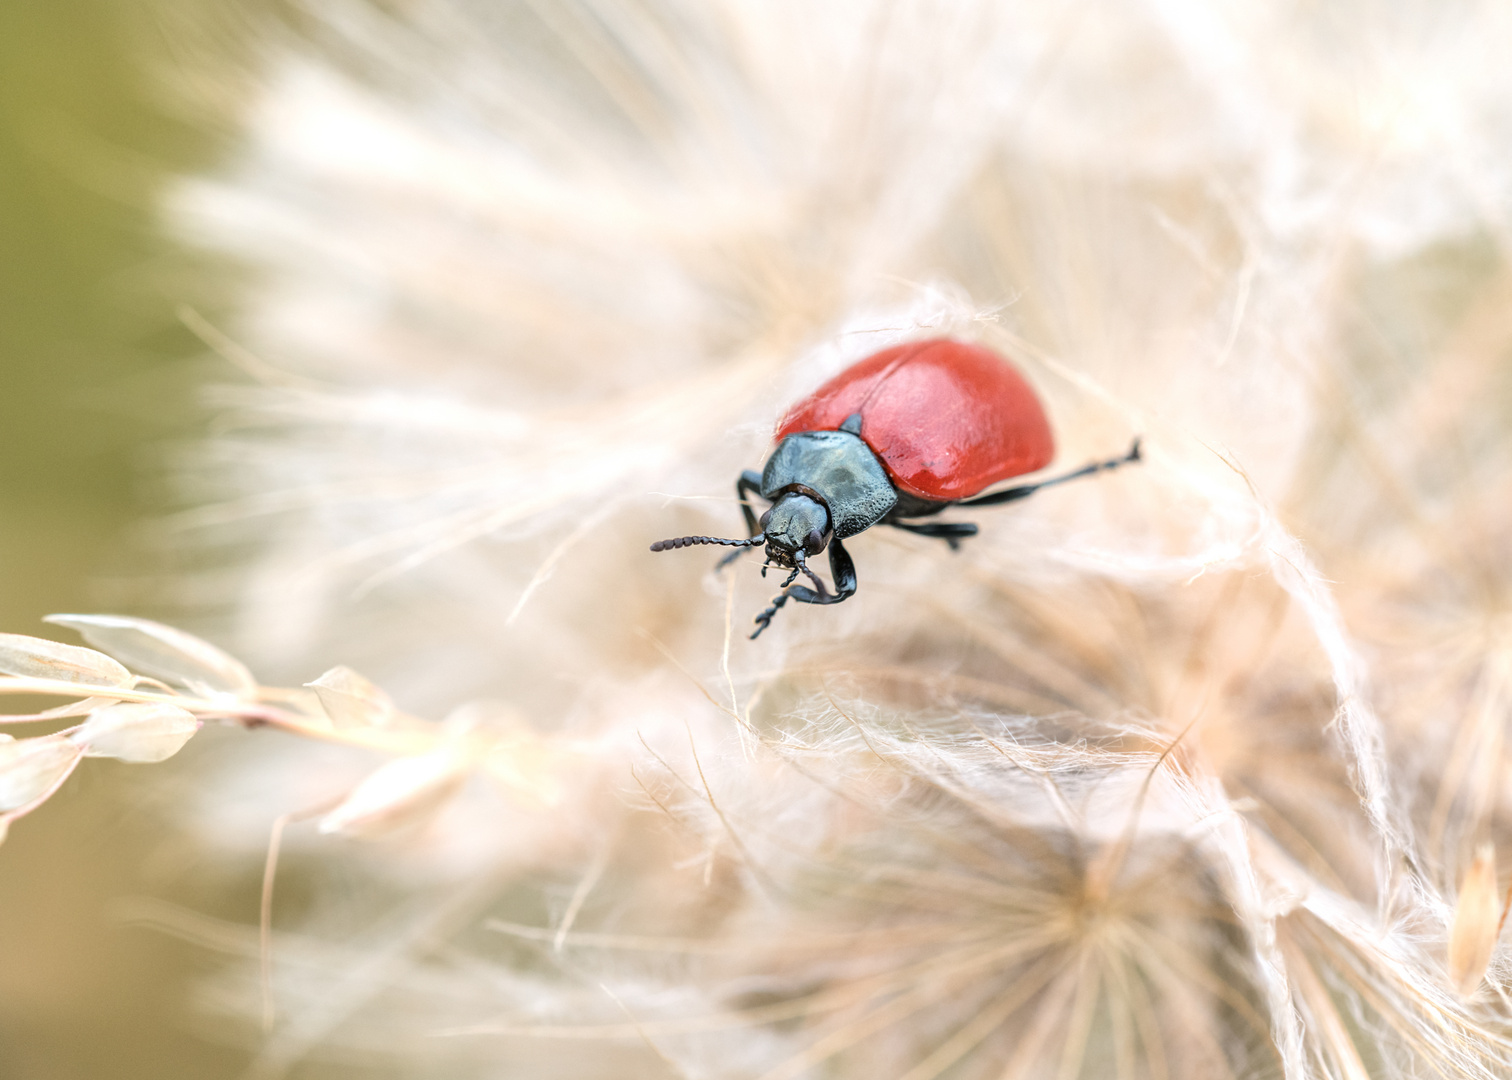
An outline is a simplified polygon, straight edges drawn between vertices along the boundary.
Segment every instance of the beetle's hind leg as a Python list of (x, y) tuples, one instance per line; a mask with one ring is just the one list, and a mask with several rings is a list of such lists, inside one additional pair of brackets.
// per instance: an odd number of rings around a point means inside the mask
[(913, 523), (891, 520), (885, 524), (923, 536), (944, 539), (952, 551), (958, 550), (962, 540), (977, 535), (979, 530), (975, 523)]
[[(750, 493), (761, 495), (761, 475), (753, 470), (745, 470), (738, 479), (736, 485), (737, 496), (748, 528), (748, 536), (757, 536), (761, 531), (756, 515), (748, 497)], [(751, 548), (739, 548), (722, 558), (716, 565), (716, 571), (727, 565)]]
[(1039, 482), (1006, 489), (964, 500), (958, 505), (967, 506), (982, 506), (999, 505), (1025, 497), (1041, 489), (1101, 472), (1115, 469), (1123, 465), (1142, 461), (1142, 437), (1135, 437), (1127, 454), (1120, 457), (1093, 463), (1063, 475)]

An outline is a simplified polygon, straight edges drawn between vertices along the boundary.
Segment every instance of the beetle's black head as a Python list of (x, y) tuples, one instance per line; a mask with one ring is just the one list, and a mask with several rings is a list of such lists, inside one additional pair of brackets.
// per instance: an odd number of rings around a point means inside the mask
[(797, 568), (805, 560), (822, 552), (829, 543), (831, 532), (829, 512), (821, 502), (799, 492), (789, 492), (780, 496), (770, 509), (764, 513), (760, 520), (766, 544), (766, 554), (769, 561), (784, 568)]
[[(824, 502), (803, 490), (786, 489), (780, 493), (771, 507), (760, 518), (761, 531), (743, 540), (703, 536), (687, 536), (658, 541), (651, 545), (651, 551), (663, 551), (698, 545), (721, 545), (737, 549), (718, 563), (721, 567), (746, 550), (765, 544), (767, 564), (762, 567), (763, 577), (771, 564), (790, 571), (780, 587), (784, 591), (757, 619), (757, 629), (751, 636), (756, 637), (766, 628), (775, 612), (791, 597), (810, 603), (832, 603), (836, 598), (826, 590), (824, 582), (806, 565), (807, 559), (824, 551), (833, 537), (830, 513)], [(806, 575), (813, 588), (788, 589), (800, 575)], [(854, 591), (852, 570), (850, 591)], [(841, 551), (837, 540), (836, 551)]]

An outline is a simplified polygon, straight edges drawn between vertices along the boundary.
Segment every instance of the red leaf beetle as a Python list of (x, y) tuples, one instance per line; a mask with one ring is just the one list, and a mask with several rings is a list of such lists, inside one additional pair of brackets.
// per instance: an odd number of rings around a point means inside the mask
[[(1025, 379), (1001, 357), (983, 346), (934, 338), (882, 350), (848, 367), (790, 409), (775, 433), (779, 443), (761, 473), (745, 470), (735, 486), (751, 536), (742, 540), (700, 536), (673, 538), (651, 544), (652, 552), (708, 544), (737, 547), (719, 566), (765, 542), (767, 564), (791, 570), (771, 605), (756, 617), (755, 639), (789, 599), (811, 604), (836, 604), (856, 593), (855, 565), (840, 541), (880, 523), (946, 541), (952, 550), (979, 530), (972, 523), (918, 522), (952, 505), (989, 506), (1021, 499), (1038, 489), (1140, 460), (1140, 440), (1136, 438), (1127, 454), (1052, 479), (978, 495), (993, 483), (1043, 468), (1053, 458), (1054, 442), (1042, 405)], [(805, 562), (827, 548), (835, 592), (830, 592)], [(773, 505), (757, 520), (748, 497), (753, 492)], [(800, 573), (815, 587), (792, 585)]]

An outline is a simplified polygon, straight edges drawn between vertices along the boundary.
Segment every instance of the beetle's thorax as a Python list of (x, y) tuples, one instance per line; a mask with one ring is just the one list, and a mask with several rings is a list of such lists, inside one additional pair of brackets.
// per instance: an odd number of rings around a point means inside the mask
[[(848, 431), (810, 431), (790, 435), (784, 438), (765, 465), (762, 478), (762, 496), (773, 501), (773, 521), (779, 504), (797, 496), (826, 510), (826, 528), (819, 530), (845, 539), (879, 522), (897, 502), (897, 493), (877, 457), (859, 436)], [(767, 529), (769, 542), (774, 535)]]

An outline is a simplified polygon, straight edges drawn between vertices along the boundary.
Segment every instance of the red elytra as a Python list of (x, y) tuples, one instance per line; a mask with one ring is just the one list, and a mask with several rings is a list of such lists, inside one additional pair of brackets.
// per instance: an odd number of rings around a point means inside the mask
[(893, 483), (902, 491), (933, 502), (968, 499), (996, 482), (1043, 468), (1054, 456), (1054, 440), (1043, 408), (1030, 385), (1004, 358), (984, 347), (946, 339), (932, 339), (883, 350), (850, 366), (792, 407), (778, 428), (776, 440), (804, 431), (838, 430), (846, 419), (859, 411), (862, 421), (860, 436), (879, 458)]

